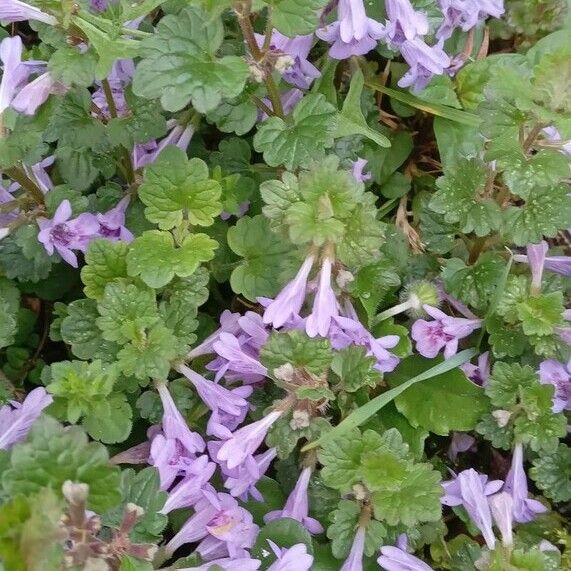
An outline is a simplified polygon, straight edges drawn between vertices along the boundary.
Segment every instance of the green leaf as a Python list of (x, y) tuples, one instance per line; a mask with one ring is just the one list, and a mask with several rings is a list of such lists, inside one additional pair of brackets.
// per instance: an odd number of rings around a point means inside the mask
[(85, 255), (86, 266), (81, 269), (81, 277), (84, 284), (84, 292), (87, 297), (99, 300), (103, 297), (106, 284), (115, 279), (127, 277), (126, 256), (129, 248), (127, 243), (119, 241), (112, 241), (104, 239), (92, 240)]
[(171, 361), (181, 354), (181, 347), (171, 330), (160, 324), (156, 325), (140, 338), (132, 341), (121, 349), (118, 354), (119, 365), (126, 376), (133, 376), (144, 381), (150, 377), (161, 379), (166, 379), (171, 367)]
[[(447, 435), (452, 431), (468, 431), (473, 429), (481, 416), (487, 409), (487, 400), (482, 389), (467, 379), (461, 370), (457, 369), (435, 376), (431, 380), (415, 386), (395, 398), (396, 407), (407, 419), (413, 427), (420, 427), (440, 435)], [(405, 383), (414, 375), (429, 370), (436, 360), (413, 355), (402, 361), (395, 371), (386, 377), (391, 387), (397, 387)]]
[(365, 386), (372, 388), (376, 387), (382, 380), (382, 374), (375, 368), (376, 360), (374, 357), (368, 357), (366, 349), (358, 346), (350, 346), (340, 351), (336, 352), (331, 365), (332, 371), (337, 375), (344, 390), (350, 392), (354, 392)]
[(478, 310), (484, 311), (488, 306), (496, 290), (496, 286), (504, 270), (505, 262), (500, 256), (491, 252), (486, 252), (478, 258), (475, 264), (468, 266), (459, 258), (454, 258), (447, 260), (442, 275), (447, 292), (456, 297), (468, 305)]
[(189, 160), (184, 152), (176, 147), (170, 146), (163, 150), (157, 160), (145, 169), (144, 181), (139, 190), (139, 196), (146, 207), (145, 214), (150, 221), (158, 224), (160, 229), (167, 230), (181, 224), (184, 218), (188, 218), (189, 223), (207, 227), (213, 223), (214, 219), (221, 211), (221, 205), (219, 201), (221, 190), (219, 183), (209, 178), (208, 167), (201, 159), (193, 158)]
[(496, 312), (503, 317), (509, 323), (519, 323), (519, 314), (518, 310), (519, 306), (527, 301), (530, 282), (526, 276), (520, 275), (510, 275), (507, 280), (505, 286), (502, 290), (496, 308)]
[(287, 234), (288, 223), (286, 217), (289, 207), (301, 200), (301, 194), (299, 188), (298, 177), (294, 174), (284, 170), (280, 180), (272, 180), (264, 181), (260, 186), (260, 193), (264, 202), (262, 211), (266, 218), (270, 219), (270, 226), (277, 231), (282, 231)]
[(160, 489), (160, 482), (158, 470), (153, 467), (147, 467), (137, 472), (132, 469), (123, 470), (121, 474), (121, 501), (103, 516), (103, 524), (114, 528), (120, 525), (123, 515), (124, 508), (129, 502), (144, 509), (144, 516), (139, 520), (130, 536), (131, 540), (135, 543), (154, 543), (159, 542), (168, 520), (166, 515), (159, 513), (166, 501), (168, 494)]
[(485, 389), (486, 393), (495, 407), (501, 409), (509, 409), (515, 406), (521, 394), (521, 391), (539, 385), (539, 379), (537, 373), (529, 366), (516, 363), (511, 363), (497, 362), (494, 366)]
[(217, 52), (221, 46), (224, 38), (224, 29), (220, 17), (212, 17), (199, 8), (190, 6), (185, 8), (176, 15), (167, 15), (161, 19), (154, 34), (142, 41), (140, 51), (141, 60), (137, 67), (133, 82), (133, 89), (136, 94), (149, 99), (160, 98), (164, 108), (169, 111), (178, 111), (191, 102), (198, 113), (206, 113), (216, 108), (224, 97), (230, 99), (239, 95), (244, 88), (249, 73), (247, 63), (242, 57), (232, 56), (216, 57)]
[(441, 476), (439, 472), (433, 469), (431, 464), (421, 463), (410, 466), (406, 476), (399, 485), (397, 490), (390, 489), (374, 492), (372, 499), (375, 517), (384, 521), (391, 525), (401, 524), (407, 527), (413, 526), (420, 522), (431, 521), (438, 521), (441, 517), (441, 506), (440, 499), (443, 494), (443, 490), (440, 484)]
[(140, 559), (137, 559), (128, 555), (124, 555), (121, 559), (121, 564), (118, 571), (153, 571), (154, 568), (152, 563), (148, 561), (144, 561)]
[(92, 85), (95, 79), (95, 70), (97, 59), (93, 50), (89, 49), (83, 53), (78, 47), (65, 46), (57, 49), (53, 54), (48, 63), (48, 70), (53, 78), (67, 86), (77, 85), (83, 87), (88, 87)]
[(437, 365), (418, 375), (417, 375), (398, 386), (376, 397), (352, 413), (333, 429), (316, 441), (311, 442), (302, 448), (303, 452), (319, 446), (323, 446), (335, 439), (340, 437), (347, 432), (360, 425), (403, 392), (413, 385), (420, 382), (445, 373), (467, 362), (478, 353), (475, 349), (468, 349), (461, 352), (444, 362)]
[(253, 128), (257, 121), (258, 109), (254, 103), (248, 98), (247, 94), (243, 94), (238, 98), (224, 101), (217, 107), (207, 114), (207, 118), (210, 122), (214, 122), (220, 131), (224, 133), (234, 133), (240, 136), (246, 134)]
[(186, 237), (179, 248), (175, 247), (173, 236), (168, 232), (153, 230), (144, 233), (132, 243), (127, 258), (127, 266), (128, 274), (133, 277), (139, 276), (148, 286), (156, 289), (164, 286), (172, 280), (174, 276), (187, 277), (193, 274), (202, 262), (211, 261), (218, 243), (204, 234), (192, 234)]
[(476, 431), (490, 441), (493, 447), (498, 449), (509, 450), (511, 449), (514, 441), (513, 426), (510, 424), (500, 427), (495, 417), (490, 413), (484, 415), (476, 427)]
[(445, 172), (453, 168), (464, 159), (476, 158), (480, 156), (483, 150), (484, 141), (477, 127), (456, 122), (439, 117), (435, 117), (433, 124), (434, 131), (438, 147), (440, 158)]
[(117, 379), (117, 370), (111, 366), (105, 366), (99, 359), (88, 363), (83, 361), (62, 361), (54, 363), (49, 367), (49, 383), (47, 387), (48, 392), (56, 397), (54, 405), (64, 411), (63, 419), (71, 423), (76, 423), (80, 417), (92, 411), (94, 407), (105, 401), (110, 394)]
[(6, 237), (0, 241), (0, 268), (5, 276), (10, 279), (16, 279), (20, 281), (28, 281), (36, 283), (45, 278), (49, 275), (53, 260), (46, 252), (37, 239), (38, 228), (30, 225), (21, 227), (12, 235)]
[[(341, 500), (338, 505), (337, 509), (329, 515), (332, 523), (327, 530), (327, 537), (332, 540), (331, 547), (333, 555), (339, 559), (346, 558), (350, 551), (358, 526), (361, 509), (357, 503), (349, 500)], [(383, 543), (383, 540), (386, 535), (386, 528), (379, 522), (374, 520), (370, 520), (367, 525), (365, 537), (365, 554), (369, 556), (373, 555)]]
[(121, 497), (119, 489), (120, 475), (119, 468), (110, 464), (107, 450), (103, 445), (93, 442), (89, 443), (86, 434), (77, 426), (64, 427), (50, 417), (41, 417), (33, 426), (26, 443), (15, 446), (11, 453), (10, 467), (3, 472), (2, 481), (5, 490), (10, 494), (32, 494), (44, 487), (50, 487), (60, 496), (63, 483), (67, 480), (89, 484), (88, 508), (101, 513), (117, 504)]
[(350, 88), (343, 104), (342, 110), (337, 117), (337, 126), (334, 137), (337, 138), (358, 134), (363, 136), (373, 141), (378, 145), (382, 147), (389, 147), (390, 143), (389, 139), (379, 132), (369, 127), (363, 114), (361, 107), (361, 97), (364, 85), (364, 77), (361, 70), (357, 69), (353, 74), (351, 81)]
[(75, 356), (81, 359), (86, 359), (99, 358), (106, 361), (113, 360), (108, 357), (115, 355), (117, 348), (115, 344), (103, 339), (101, 331), (96, 323), (99, 315), (95, 301), (88, 299), (81, 299), (73, 302), (67, 306), (67, 316), (62, 320), (61, 327), (61, 336), (63, 341), (71, 346), (71, 350)]
[(84, 418), (82, 424), (88, 433), (93, 439), (98, 440), (106, 444), (112, 444), (125, 441), (131, 433), (132, 427), (132, 409), (124, 394), (120, 393), (113, 393), (107, 399), (98, 401), (91, 406), (89, 411)]
[(254, 148), (259, 152), (263, 153), (265, 162), (271, 166), (278, 166), (283, 164), (290, 170), (300, 167), (307, 167), (324, 155), (325, 149), (333, 146), (333, 136), (336, 126), (335, 108), (325, 100), (324, 96), (320, 94), (310, 94), (305, 96), (296, 106), (291, 116), (291, 121), (287, 122), (278, 117), (272, 117), (266, 120), (258, 127), (258, 131), (254, 137)]
[(130, 284), (127, 280), (119, 279), (107, 284), (102, 298), (98, 305), (100, 316), (96, 321), (97, 325), (101, 330), (104, 339), (120, 343), (124, 343), (137, 338), (141, 331), (155, 323), (158, 318), (154, 291), (146, 287)]
[(298, 426), (292, 415), (288, 415), (279, 419), (273, 426), (266, 439), (267, 447), (276, 447), (279, 459), (285, 459), (290, 458), (300, 439), (311, 440), (319, 437), (331, 428), (329, 421), (321, 417), (312, 418), (308, 426)]
[(561, 442), (558, 447), (555, 453), (547, 455), (543, 454), (533, 461), (533, 466), (529, 473), (531, 477), (546, 496), (556, 502), (566, 502), (571, 500), (571, 479), (569, 476), (571, 473), (571, 448)]
[(330, 366), (333, 356), (331, 345), (327, 339), (309, 337), (303, 332), (294, 330), (285, 332), (272, 332), (260, 352), (260, 361), (271, 372), (283, 365), (288, 363), (292, 365), (294, 369), (304, 369), (317, 375), (323, 374)]
[(500, 207), (494, 200), (484, 194), (486, 187), (487, 171), (483, 164), (476, 160), (464, 160), (458, 162), (456, 168), (437, 180), (438, 191), (434, 194), (429, 204), (430, 208), (436, 212), (444, 215), (444, 220), (448, 223), (458, 223), (462, 232), (467, 233), (473, 232), (478, 236), (485, 236), (500, 228), (502, 221)]
[(308, 553), (313, 554), (313, 546), (311, 536), (302, 524), (295, 519), (287, 518), (280, 518), (272, 521), (265, 525), (259, 532), (255, 543), (252, 549), (252, 558), (263, 560), (265, 570), (272, 563), (276, 561), (276, 557), (271, 550), (269, 545), (268, 540), (272, 541), (281, 548), (289, 548), (301, 543), (305, 545)]
[(6, 347), (12, 344), (17, 333), (18, 327), (17, 317), (20, 304), (20, 294), (18, 288), (11, 282), (5, 278), (0, 278), (0, 348)]
[(493, 355), (500, 358), (507, 356), (514, 357), (522, 354), (528, 344), (520, 324), (512, 324), (506, 323), (499, 315), (494, 315), (486, 320), (486, 328), (489, 335), (489, 341), (492, 346)]
[(272, 8), (272, 22), (275, 28), (288, 37), (312, 33), (319, 24), (319, 16), (323, 7), (327, 4), (327, 0), (263, 0), (263, 2)]
[(96, 160), (98, 158), (90, 148), (86, 147), (74, 147), (71, 145), (59, 145), (55, 153), (56, 161), (63, 181), (78, 190), (84, 191), (88, 189), (94, 182), (100, 173), (100, 169)]
[(531, 336), (536, 335), (543, 336), (552, 334), (555, 326), (560, 325), (562, 320), (561, 316), (564, 312), (563, 295), (562, 291), (558, 291), (541, 295), (529, 297), (524, 303), (520, 303), (517, 308), (518, 316), (521, 321), (523, 330), (526, 336)]
[(268, 220), (261, 216), (254, 217), (243, 217), (232, 227), (228, 230), (227, 239), (229, 247), (237, 254), (243, 258), (239, 265), (232, 272), (230, 280), (232, 288), (235, 293), (244, 295), (248, 300), (255, 301), (258, 296), (272, 297), (278, 292), (282, 282), (280, 275), (283, 265), (284, 259), (290, 251), (289, 244), (272, 232)]

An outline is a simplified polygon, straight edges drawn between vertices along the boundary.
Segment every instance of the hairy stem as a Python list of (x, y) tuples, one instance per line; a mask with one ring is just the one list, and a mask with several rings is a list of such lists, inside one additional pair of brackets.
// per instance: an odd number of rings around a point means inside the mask
[(35, 181), (28, 177), (24, 170), (19, 167), (14, 166), (6, 169), (4, 169), (4, 173), (10, 178), (19, 184), (33, 199), (37, 204), (42, 205), (44, 204), (44, 195), (42, 191)]

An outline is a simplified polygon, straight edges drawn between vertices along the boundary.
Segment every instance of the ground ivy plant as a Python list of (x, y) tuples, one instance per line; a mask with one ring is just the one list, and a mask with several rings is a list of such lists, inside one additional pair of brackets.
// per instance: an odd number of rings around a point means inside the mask
[(565, 525), (571, 498), (571, 365), (570, 254), (571, 190), (571, 23), (563, 0), (0, 0), (0, 34), (0, 571), (372, 571), (561, 571), (571, 569), (571, 539)]

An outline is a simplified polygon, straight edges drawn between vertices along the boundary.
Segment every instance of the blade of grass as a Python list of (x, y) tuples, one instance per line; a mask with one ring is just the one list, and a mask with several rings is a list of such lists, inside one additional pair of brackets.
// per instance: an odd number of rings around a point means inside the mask
[(476, 349), (472, 348), (461, 352), (451, 358), (412, 378), (397, 387), (395, 387), (373, 399), (353, 412), (338, 425), (333, 429), (314, 441), (309, 443), (302, 448), (303, 453), (333, 439), (343, 433), (360, 425), (411, 386), (417, 383), (447, 372), (465, 363), (479, 353)]
[(451, 120), (452, 121), (475, 127), (480, 124), (480, 118), (475, 114), (432, 102), (425, 101), (407, 92), (393, 89), (385, 86), (380, 83), (369, 80), (364, 84), (373, 90), (381, 92), (398, 101), (404, 103), (422, 111)]

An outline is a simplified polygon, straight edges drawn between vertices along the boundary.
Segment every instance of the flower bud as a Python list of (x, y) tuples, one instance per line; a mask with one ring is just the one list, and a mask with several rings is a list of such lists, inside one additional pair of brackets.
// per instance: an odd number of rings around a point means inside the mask
[(292, 430), (296, 430), (308, 427), (310, 423), (310, 419), (309, 415), (306, 411), (300, 410), (293, 410), (292, 418), (289, 424)]
[(429, 305), (433, 307), (439, 307), (440, 301), (438, 291), (435, 285), (428, 281), (424, 280), (420, 280), (411, 283), (406, 286), (401, 297), (402, 302), (409, 304), (408, 312), (411, 317), (416, 318), (425, 316), (426, 314), (423, 308), (424, 305)]
[(69, 503), (73, 505), (78, 505), (84, 503), (87, 499), (88, 494), (89, 490), (89, 486), (84, 483), (73, 482), (70, 480), (66, 480), (62, 486), (62, 492), (64, 496)]
[(492, 415), (496, 421), (499, 427), (502, 428), (507, 425), (509, 421), (511, 416), (511, 412), (504, 410), (496, 410), (492, 412)]

